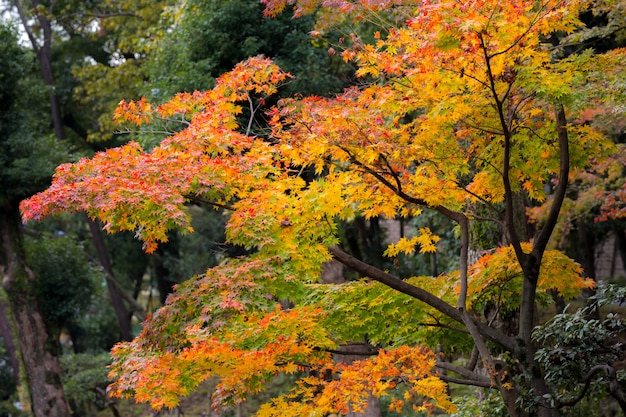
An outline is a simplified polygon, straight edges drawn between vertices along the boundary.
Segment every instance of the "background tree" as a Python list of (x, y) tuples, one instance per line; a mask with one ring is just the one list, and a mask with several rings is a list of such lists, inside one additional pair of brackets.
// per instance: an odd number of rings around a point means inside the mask
[[(113, 59), (118, 53), (117, 45), (106, 39), (94, 35), (96, 29), (111, 20), (116, 22), (120, 19), (125, 19), (126, 26), (133, 22), (135, 28), (144, 28), (130, 18), (136, 15), (160, 17), (160, 13), (153, 14), (147, 13), (145, 9), (129, 10), (130, 3), (120, 9), (117, 2), (88, 2), (56, 1), (44, 3), (37, 1), (28, 2), (12, 1), (11, 4), (19, 17), (23, 31), (28, 38), (32, 49), (35, 53), (41, 75), (50, 95), (49, 108), (55, 137), (79, 155), (87, 155), (93, 153), (92, 146), (86, 143), (93, 113), (86, 112), (73, 92), (78, 82), (71, 72), (73, 66), (85, 60), (102, 60)], [(99, 260), (107, 272), (110, 298), (118, 319), (121, 340), (132, 340), (131, 310), (133, 306), (127, 307), (124, 300), (131, 300), (122, 287), (116, 285), (105, 241), (99, 226), (93, 224), (91, 237)], [(154, 4), (155, 8), (161, 4)]]
[(623, 304), (626, 299), (624, 287), (600, 283), (596, 294), (588, 299), (589, 305), (570, 314), (564, 312), (553, 317), (549, 322), (537, 329), (533, 337), (540, 342), (542, 348), (537, 351), (537, 357), (543, 368), (550, 383), (558, 386), (558, 395), (550, 399), (562, 407), (577, 407), (582, 398), (588, 395), (596, 398), (610, 396), (616, 401), (622, 412), (626, 411), (625, 375), (620, 363), (624, 358), (625, 347), (620, 335), (624, 332), (625, 321), (618, 313), (610, 312), (600, 319), (591, 316), (599, 316), (599, 308)]
[(73, 349), (79, 352), (83, 350), (86, 343), (80, 336), (79, 321), (88, 308), (92, 306), (92, 294), (96, 293), (95, 288), (103, 282), (102, 277), (88, 261), (84, 254), (83, 248), (68, 236), (61, 236), (51, 237), (39, 236), (35, 239), (26, 239), (26, 259), (30, 268), (37, 277), (36, 286), (39, 302), (46, 327), (53, 339), (59, 340), (62, 331), (66, 331), (70, 334)]

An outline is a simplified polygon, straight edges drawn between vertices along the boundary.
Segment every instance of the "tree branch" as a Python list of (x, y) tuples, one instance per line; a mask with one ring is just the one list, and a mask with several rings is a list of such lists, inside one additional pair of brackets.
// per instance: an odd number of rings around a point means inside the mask
[(591, 380), (596, 373), (603, 371), (612, 379), (615, 377), (615, 369), (609, 365), (604, 364), (595, 366), (584, 376), (583, 381), (585, 384), (583, 388), (576, 397), (571, 400), (567, 401), (560, 401), (557, 408), (572, 406), (578, 403), (585, 395), (591, 384)]
[(566, 126), (567, 122), (564, 107), (560, 104), (556, 110), (556, 128), (559, 146), (559, 151), (560, 163), (558, 183), (557, 187), (555, 191), (552, 204), (546, 220), (543, 226), (535, 237), (532, 250), (532, 254), (537, 257), (538, 261), (541, 261), (543, 253), (546, 248), (550, 237), (556, 225), (565, 196), (568, 184), (569, 166), (569, 144), (567, 127)]
[(479, 380), (461, 379), (452, 377), (445, 375), (437, 375), (442, 380), (449, 383), (454, 383), (464, 385), (476, 386), (486, 388), (494, 388), (490, 381), (486, 382), (483, 380)]
[(25, 32), (36, 54), (39, 54), (40, 46), (37, 41), (28, 24), (28, 20), (24, 12), (21, 2), (17, 0), (13, 0), (11, 3), (16, 9)]
[(517, 257), (520, 263), (524, 260), (526, 256), (521, 248), (520, 240), (514, 225), (513, 216), (513, 194), (509, 176), (511, 151), (511, 132), (504, 114), (503, 102), (498, 94), (493, 73), (491, 66), (491, 61), (492, 56), (489, 55), (483, 36), (479, 34), (479, 38), (486, 67), (487, 76), (489, 80), (491, 94), (495, 102), (497, 114), (501, 125), (504, 138), (502, 177), (504, 190), (505, 208), (505, 230), (514, 249)]
[[(328, 249), (335, 259), (350, 268), (361, 274), (379, 282), (402, 293), (406, 294), (423, 302), (452, 319), (460, 323), (465, 324), (462, 313), (456, 308), (430, 293), (426, 291), (362, 261), (345, 252), (335, 245), (333, 245)], [(480, 322), (474, 322), (481, 335), (492, 341), (497, 343), (506, 349), (512, 351), (517, 347), (514, 340), (495, 329), (491, 328)]]
[[(477, 382), (478, 382), (484, 385), (477, 385), (479, 386), (491, 387), (493, 386), (490, 379), (486, 377), (469, 370), (465, 367), (457, 366), (447, 362), (438, 361), (435, 367), (448, 371), (454, 372), (462, 376), (475, 383)], [(477, 384), (470, 384), (473, 385)]]
[(223, 210), (235, 211), (235, 208), (231, 206), (214, 202), (195, 196), (187, 194), (188, 195), (184, 195), (185, 198), (189, 200), (208, 205), (218, 208), (225, 209)]
[[(121, 298), (127, 302), (130, 306), (130, 310), (136, 315), (137, 319), (143, 322), (147, 318), (147, 313), (145, 309), (130, 295), (126, 291), (122, 286), (109, 271), (104, 267), (103, 270), (107, 284), (114, 286), (117, 290)], [(89, 255), (87, 255), (91, 262), (100, 263), (96, 259)]]
[[(468, 286), (468, 281), (467, 277), (468, 273), (468, 262), (469, 240), (469, 226), (467, 217), (463, 216), (459, 216), (458, 222), (461, 232), (460, 274), (460, 289), (457, 301), (457, 307), (463, 314), (466, 310), (466, 305)], [(471, 329), (469, 329), (471, 334)]]

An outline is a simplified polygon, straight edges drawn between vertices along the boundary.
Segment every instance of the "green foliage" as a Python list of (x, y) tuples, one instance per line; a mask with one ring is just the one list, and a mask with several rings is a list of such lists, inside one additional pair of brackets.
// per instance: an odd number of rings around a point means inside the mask
[(93, 353), (108, 352), (118, 340), (119, 329), (119, 325), (102, 279), (98, 285), (94, 287), (95, 291), (91, 296), (89, 305), (75, 321), (72, 330), (78, 338), (78, 351)]
[(173, 31), (163, 38), (154, 54), (149, 57), (147, 64), (152, 96), (155, 101), (165, 100), (180, 91), (204, 90), (213, 86), (214, 78), (228, 71), (237, 63), (249, 57), (261, 54), (273, 58), (283, 69), (296, 75), (296, 81), (289, 87), (289, 91), (304, 94), (327, 94), (337, 90), (343, 85), (342, 72), (346, 72), (346, 67), (339, 57), (330, 57), (327, 53), (327, 44), (321, 41), (313, 45), (309, 33), (313, 28), (314, 21), (311, 17), (292, 19), (288, 12), (274, 19), (263, 18), (261, 3), (245, 0), (236, 0), (225, 2), (210, 2), (195, 0), (185, 2)]
[(455, 398), (454, 401), (458, 408), (457, 412), (451, 415), (451, 417), (474, 417), (478, 416), (485, 417), (505, 417), (509, 415), (506, 408), (499, 393), (492, 390), (488, 390), (479, 395), (467, 395)]
[(130, 291), (139, 284), (137, 283), (142, 281), (143, 275), (145, 274), (150, 262), (149, 258), (141, 249), (141, 245), (134, 240), (131, 233), (122, 233), (118, 234), (105, 234), (104, 238), (111, 260), (113, 271), (117, 281)]
[(79, 314), (89, 305), (97, 273), (85, 257), (83, 248), (70, 237), (61, 236), (28, 241), (26, 245), (27, 259), (29, 265), (37, 277), (39, 300), (42, 313), (49, 324), (59, 328), (71, 320), (78, 318)]
[[(99, 353), (109, 350), (118, 341), (119, 327), (110, 299), (104, 275), (98, 266), (93, 265), (90, 260), (98, 258), (91, 246), (91, 235), (89, 229), (85, 226), (85, 217), (66, 214), (52, 217), (41, 223), (33, 223), (27, 226), (27, 250), (35, 244), (44, 245), (51, 240), (61, 239), (61, 242), (53, 243), (62, 253), (64, 245), (69, 246), (72, 254), (61, 254), (61, 258), (73, 256), (78, 256), (78, 262), (83, 266), (77, 267), (73, 265), (69, 269), (73, 271), (87, 270), (85, 277), (89, 290), (80, 288), (75, 289), (85, 298), (79, 302), (84, 306), (73, 315), (70, 313), (69, 319), (60, 325), (65, 326), (72, 339), (74, 352), (84, 352)], [(128, 256), (129, 262), (136, 253), (131, 250), (133, 246), (138, 246), (132, 237), (108, 235), (104, 238), (116, 238), (106, 242), (121, 253)], [(123, 278), (131, 274), (129, 266), (115, 259), (114, 263)], [(145, 268), (145, 254), (139, 251), (140, 256), (135, 262), (143, 262)], [(69, 291), (73, 291), (63, 280), (62, 285)], [(41, 264), (44, 260), (36, 260)]]
[(45, 188), (48, 184), (55, 166), (64, 160), (66, 155), (61, 145), (53, 140), (45, 131), (47, 118), (40, 115), (47, 114), (43, 106), (47, 102), (46, 91), (35, 76), (34, 58), (31, 51), (18, 45), (16, 30), (0, 24), (0, 185), (0, 205), (10, 201), (17, 201)]
[(596, 295), (590, 298), (590, 304), (586, 307), (577, 309), (574, 313), (564, 313), (558, 314), (545, 324), (536, 328), (533, 334), (534, 340), (543, 346), (536, 352), (535, 357), (542, 367), (547, 381), (555, 386), (556, 395), (550, 399), (556, 404), (565, 404), (574, 403), (584, 395), (591, 399), (601, 400), (616, 388), (611, 384), (617, 384), (623, 392), (626, 388), (626, 374), (619, 364), (623, 359), (624, 343), (621, 338), (626, 331), (626, 321), (618, 313), (610, 312), (603, 317), (594, 318), (594, 311), (603, 306), (623, 304), (626, 299), (626, 288), (600, 282)]
[[(469, 351), (471, 343), (467, 337), (449, 329), (456, 324), (433, 309), (425, 307), (416, 299), (398, 292), (377, 282), (362, 280), (341, 284), (313, 284), (307, 302), (314, 306), (322, 307), (325, 312), (325, 325), (333, 329), (333, 335), (341, 344), (353, 341), (367, 341), (379, 346), (394, 345), (410, 345), (420, 343), (425, 344), (434, 349), (443, 340), (452, 349), (458, 352)], [(432, 290), (446, 300), (454, 300), (455, 294), (450, 286), (446, 291), (440, 289), (441, 277), (410, 277), (407, 282)]]
[[(17, 44), (17, 39), (15, 29), (4, 25), (0, 27), (0, 36), (2, 40), (0, 44), (0, 55), (4, 58), (0, 62), (0, 71), (2, 82), (0, 85), (0, 109), (2, 116), (3, 122), (6, 123), (7, 113), (10, 109), (11, 105), (16, 101), (19, 95), (18, 85), (21, 77), (21, 73), (27, 65), (28, 59), (27, 52)], [(2, 126), (2, 132), (9, 126)]]
[(16, 407), (13, 402), (14, 396), (4, 401), (0, 401), (0, 416), (7, 417), (27, 417), (28, 415)]
[(112, 400), (106, 394), (106, 388), (109, 382), (107, 375), (108, 372), (107, 367), (110, 362), (110, 358), (108, 354), (93, 355), (89, 354), (73, 354), (61, 356), (62, 380), (66, 397), (71, 406), (75, 416), (84, 416), (93, 415), (93, 410), (102, 410), (106, 408)]

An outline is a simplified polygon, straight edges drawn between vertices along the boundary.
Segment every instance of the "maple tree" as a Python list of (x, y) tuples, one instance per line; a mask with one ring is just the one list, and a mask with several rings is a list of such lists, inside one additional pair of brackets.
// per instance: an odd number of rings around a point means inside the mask
[[(537, 302), (549, 303), (554, 292), (568, 298), (593, 285), (577, 264), (556, 250), (548, 250), (572, 172), (614, 157), (620, 149), (590, 124), (572, 123), (594, 103), (589, 94), (602, 79), (598, 68), (619, 78), (625, 51), (617, 49), (600, 55), (587, 50), (558, 60), (559, 48), (544, 42), (556, 33), (573, 33), (581, 24), (577, 17), (588, 5), (582, 1), (359, 1), (265, 0), (268, 15), (295, 4), (297, 15), (321, 8), (321, 27), (353, 16), (358, 19), (390, 12), (395, 26), (381, 28), (370, 45), (355, 35), (341, 55), (357, 64), (364, 83), (332, 98), (314, 97), (283, 99), (268, 113), (268, 130), (252, 137), (249, 122), (240, 123), (244, 109), (251, 122), (268, 97), (290, 77), (266, 57), (250, 58), (219, 78), (211, 91), (178, 94), (165, 104), (153, 105), (145, 99), (121, 103), (115, 115), (119, 121), (139, 125), (166, 120), (184, 125), (149, 152), (134, 142), (58, 168), (51, 188), (21, 203), (23, 218), (28, 221), (64, 211), (82, 211), (102, 221), (108, 231), (135, 230), (149, 253), (174, 229), (191, 232), (189, 204), (209, 204), (227, 214), (227, 241), (251, 249), (247, 256), (230, 260), (183, 284), (147, 322), (137, 339), (114, 347), (111, 393), (150, 402), (154, 408), (171, 407), (211, 375), (222, 378), (213, 398), (215, 407), (231, 405), (262, 389), (275, 374), (288, 373), (301, 376), (291, 391), (262, 407), (257, 415), (325, 415), (363, 409), (370, 395), (391, 397), (390, 409), (455, 410), (446, 390), (446, 381), (498, 389), (511, 416), (558, 416), (563, 405), (536, 358), (537, 346), (532, 337)], [(356, 258), (342, 249), (337, 224), (357, 217), (415, 217), (430, 209), (456, 222), (460, 242), (459, 269), (436, 277), (397, 277)], [(438, 235), (424, 227), (388, 246), (386, 256), (437, 250)], [(483, 222), (496, 223), (504, 237), (470, 266), (471, 225)], [(366, 278), (340, 285), (318, 284), (323, 264), (333, 258)], [(453, 364), (434, 354), (433, 344), (451, 334), (459, 344), (445, 348), (473, 351), (466, 367)], [(332, 360), (346, 343), (363, 340), (375, 347), (364, 359), (348, 364)], [(544, 214), (531, 231), (526, 219), (526, 207), (547, 203)], [(505, 313), (516, 315), (516, 329), (501, 326)]]

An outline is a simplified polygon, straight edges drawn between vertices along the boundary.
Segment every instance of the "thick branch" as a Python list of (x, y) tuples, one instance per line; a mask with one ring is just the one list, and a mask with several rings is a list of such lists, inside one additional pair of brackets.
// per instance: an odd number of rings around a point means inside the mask
[(479, 35), (484, 57), (487, 75), (489, 82), (491, 93), (496, 105), (496, 109), (504, 139), (502, 178), (504, 191), (505, 207), (505, 218), (506, 232), (518, 258), (522, 262), (525, 256), (521, 248), (519, 237), (515, 228), (513, 218), (513, 195), (510, 178), (511, 139), (511, 131), (507, 120), (504, 113), (504, 104), (498, 93), (496, 88), (495, 79), (491, 66), (491, 62), (492, 56), (489, 55), (483, 36)]
[[(495, 364), (483, 337), (481, 337), (481, 332), (477, 325), (477, 323), (469, 314), (466, 309), (459, 309), (462, 315), (463, 321), (467, 328), (471, 336), (480, 355), (488, 368), (491, 371), (495, 369)], [(483, 327), (487, 329), (493, 329), (488, 326)]]
[(462, 385), (466, 385), (475, 386), (486, 388), (494, 388), (490, 381), (485, 382), (484, 380), (476, 380), (464, 379), (456, 378), (445, 375), (439, 375), (438, 377), (442, 380), (449, 383), (454, 383)]
[[(131, 297), (122, 289), (114, 278), (114, 274), (109, 256), (99, 224), (94, 219), (87, 219), (88, 225), (92, 235), (92, 239), (98, 258), (98, 260), (102, 267), (107, 281), (107, 286), (113, 307), (117, 317), (120, 328), (120, 333), (123, 340), (127, 341), (132, 340), (133, 336), (132, 332), (132, 328), (128, 311), (122, 300), (128, 301), (134, 307), (139, 306), (134, 300), (130, 302)], [(145, 319), (145, 310), (143, 313), (143, 319)], [(144, 309), (136, 310), (138, 312)]]
[(409, 203), (429, 208), (440, 213), (446, 217), (459, 223), (466, 217), (463, 213), (453, 211), (443, 206), (434, 206), (422, 199), (406, 194), (402, 188), (398, 175), (393, 171), (389, 165), (390, 173), (394, 178), (396, 185), (391, 182), (380, 173), (374, 170), (360, 161), (346, 148), (338, 146), (341, 149), (348, 155), (352, 163), (362, 168), (366, 172), (371, 175), (402, 199)]
[[(111, 285), (115, 287), (119, 293), (119, 296), (130, 305), (130, 310), (134, 313), (138, 320), (145, 321), (147, 314), (146, 310), (130, 295), (126, 291), (121, 285), (109, 271), (103, 268), (107, 285)], [(93, 262), (100, 262), (92, 258), (89, 259)]]
[(105, 276), (108, 284), (113, 286), (117, 289), (120, 296), (124, 300), (129, 304), (131, 309), (137, 318), (137, 319), (141, 321), (145, 321), (147, 316), (146, 310), (130, 295), (126, 291), (116, 279), (107, 271), (105, 271)]
[(321, 349), (313, 348), (313, 350), (327, 352), (336, 355), (350, 356), (351, 355), (369, 357), (378, 355), (378, 351), (376, 351), (371, 349), (363, 350), (350, 351), (338, 349)]
[(204, 199), (200, 197), (189, 194), (184, 195), (184, 197), (189, 200), (212, 206), (216, 208), (232, 211), (235, 211), (235, 208), (231, 206), (219, 203)]
[(10, 3), (15, 7), (17, 11), (24, 30), (27, 35), (35, 53), (38, 54), (40, 49), (40, 47), (29, 25), (28, 24), (28, 20), (25, 14), (22, 6), (20, 1), (15, 0)]
[[(400, 292), (417, 299), (425, 303), (445, 315), (460, 323), (465, 324), (462, 314), (459, 310), (441, 299), (426, 291), (362, 261), (341, 250), (338, 246), (334, 245), (328, 248), (334, 258), (346, 266), (365, 276), (366, 276)], [(474, 322), (481, 335), (499, 344), (507, 350), (514, 350), (516, 346), (514, 340), (495, 329), (491, 328), (480, 322)]]
[[(423, 322), (419, 322), (415, 324), (418, 326), (437, 328), (446, 329), (455, 332), (469, 335), (469, 331), (466, 331), (468, 330), (457, 327), (455, 327), (438, 322), (434, 323)], [(431, 316), (435, 321), (437, 319)]]
[(478, 360), (479, 356), (479, 352), (477, 348), (474, 346), (470, 355), (470, 357), (468, 363), (465, 368), (471, 371), (476, 367)]
[[(474, 385), (488, 387), (492, 386), (491, 380), (488, 378), (471, 371), (464, 367), (457, 366), (450, 363), (439, 361), (441, 362), (437, 362), (436, 367), (444, 370), (454, 372), (473, 382), (474, 383), (470, 385)], [(476, 385), (477, 381), (480, 385)]]
[(469, 226), (467, 218), (464, 216), (459, 216), (459, 224), (461, 232), (461, 241), (460, 264), (460, 287), (459, 296), (457, 300), (457, 308), (462, 312), (466, 312), (466, 303), (468, 287), (468, 281), (467, 277), (468, 271), (468, 262), (469, 240)]
[(490, 369), (494, 369), (494, 365), (491, 356), (483, 338), (480, 333), (473, 318), (467, 313), (466, 303), (468, 287), (468, 261), (469, 239), (469, 227), (467, 219), (464, 215), (459, 217), (458, 221), (461, 231), (460, 275), (460, 287), (459, 296), (457, 300), (457, 308), (461, 314), (463, 322), (466, 326), (481, 356), (487, 363)]
[(566, 126), (567, 122), (564, 107), (560, 104), (556, 110), (556, 126), (559, 148), (560, 165), (558, 183), (547, 218), (534, 240), (532, 253), (540, 261), (557, 222), (565, 196), (568, 183), (569, 167), (569, 144), (567, 127)]

